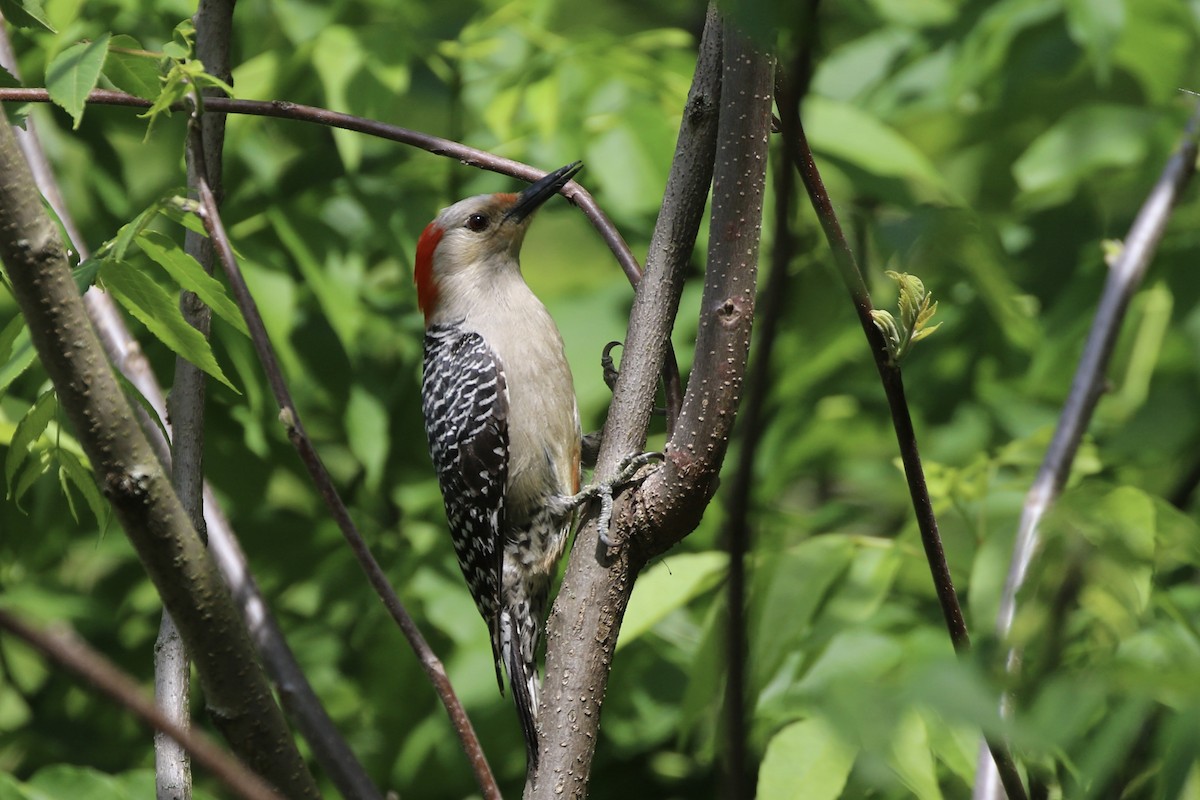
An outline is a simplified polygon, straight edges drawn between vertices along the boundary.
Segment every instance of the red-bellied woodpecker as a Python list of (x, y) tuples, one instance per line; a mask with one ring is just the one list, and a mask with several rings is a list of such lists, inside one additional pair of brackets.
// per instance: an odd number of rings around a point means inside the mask
[(489, 629), (499, 682), (501, 661), (507, 670), (531, 765), (537, 758), (536, 716), (539, 686), (535, 659), (553, 574), (566, 545), (575, 509), (584, 500), (598, 496), (610, 501), (603, 486), (580, 490), (581, 429), (571, 375), (560, 334), (548, 312), (524, 282), (517, 259), (532, 213), (566, 184), (582, 167), (578, 162), (552, 172), (520, 193), (473, 196), (446, 208), (426, 228), (418, 241), (414, 278), (426, 325), (422, 398), (430, 453), (438, 476), (455, 551), (472, 596)]

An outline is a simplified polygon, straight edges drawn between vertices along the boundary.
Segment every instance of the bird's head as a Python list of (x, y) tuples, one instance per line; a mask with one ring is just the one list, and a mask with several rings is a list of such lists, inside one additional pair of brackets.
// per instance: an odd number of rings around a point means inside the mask
[(546, 175), (519, 194), (501, 193), (469, 197), (446, 208), (424, 229), (417, 243), (414, 274), (419, 306), (428, 321), (437, 307), (443, 282), (461, 277), (470, 278), (476, 272), (481, 280), (489, 270), (519, 269), (519, 251), (533, 214), (542, 204), (561, 189), (582, 167), (582, 162), (574, 162)]

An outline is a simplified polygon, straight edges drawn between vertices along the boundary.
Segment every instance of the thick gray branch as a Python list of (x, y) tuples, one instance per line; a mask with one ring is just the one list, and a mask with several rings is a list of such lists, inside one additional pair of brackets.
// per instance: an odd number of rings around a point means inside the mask
[[(620, 458), (644, 444), (655, 380), (677, 306), (683, 265), (692, 247), (711, 174), (714, 188), (712, 230), (696, 360), (678, 424), (667, 448), (667, 466), (653, 473), (640, 490), (626, 492), (614, 518), (615, 558), (598, 551), (595, 525), (583, 520), (549, 627), (546, 681), (539, 721), (542, 733), (539, 772), (526, 784), (526, 798), (586, 797), (601, 708), (620, 625), (637, 572), (650, 554), (660, 551), (693, 530), (711, 494), (734, 417), (749, 342), (770, 112), (772, 62), (738, 33), (710, 14), (676, 155), (645, 277), (639, 287), (622, 365), (597, 470), (599, 479), (611, 477)], [(712, 109), (720, 107), (714, 138)]]
[(171, 487), (160, 462), (134, 418), (84, 310), (55, 227), (43, 209), (29, 169), (8, 126), (0, 124), (0, 254), (37, 351), (100, 482), (164, 602), (192, 650), (215, 723), (244, 761), (290, 797), (317, 797), (316, 785), (301, 759), (256, 658), (246, 630), (211, 560)]

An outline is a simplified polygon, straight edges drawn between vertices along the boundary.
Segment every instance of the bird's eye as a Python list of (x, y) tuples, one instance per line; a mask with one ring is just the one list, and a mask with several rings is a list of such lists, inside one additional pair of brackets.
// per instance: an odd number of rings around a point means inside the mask
[(489, 218), (483, 214), (477, 213), (469, 216), (466, 221), (465, 227), (474, 232), (481, 232), (487, 229), (490, 224)]

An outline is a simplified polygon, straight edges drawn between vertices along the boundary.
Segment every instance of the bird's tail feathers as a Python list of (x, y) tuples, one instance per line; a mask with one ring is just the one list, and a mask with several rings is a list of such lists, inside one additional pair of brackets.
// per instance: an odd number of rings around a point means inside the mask
[[(526, 747), (529, 770), (536, 767), (538, 756), (538, 743), (536, 723), (539, 689), (539, 683), (535, 657), (537, 638), (535, 629), (524, 630), (519, 620), (529, 620), (528, 614), (510, 614), (507, 608), (501, 611), (501, 649)], [(513, 625), (515, 615), (519, 623)]]

